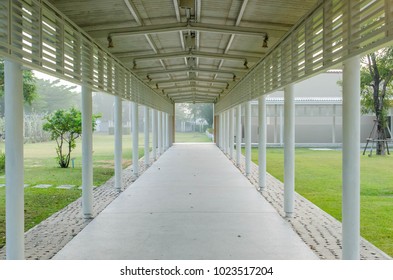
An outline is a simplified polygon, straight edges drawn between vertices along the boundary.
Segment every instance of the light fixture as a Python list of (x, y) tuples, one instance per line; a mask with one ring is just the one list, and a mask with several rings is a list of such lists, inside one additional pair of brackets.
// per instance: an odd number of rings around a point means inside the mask
[(186, 49), (190, 50), (194, 49), (195, 45), (195, 34), (191, 33), (192, 34), (185, 34), (185, 45)]
[(191, 9), (195, 7), (195, 1), (193, 0), (180, 0), (179, 3), (179, 7), (183, 9)]
[(267, 34), (266, 34), (264, 39), (262, 47), (264, 48), (268, 48), (268, 39), (269, 39)]
[(156, 83), (156, 89), (159, 89), (158, 83)]
[(236, 81), (236, 75), (233, 75), (233, 81)]
[(113, 48), (114, 46), (113, 41), (111, 35), (108, 35), (107, 39), (108, 41), (108, 48)]
[(196, 66), (195, 59), (194, 57), (188, 57), (187, 59), (187, 63), (190, 68), (194, 68)]
[(250, 69), (248, 67), (248, 63), (247, 58), (244, 63), (245, 64), (243, 64), (246, 69)]
[(150, 83), (152, 80), (148, 74), (146, 77), (149, 81)]

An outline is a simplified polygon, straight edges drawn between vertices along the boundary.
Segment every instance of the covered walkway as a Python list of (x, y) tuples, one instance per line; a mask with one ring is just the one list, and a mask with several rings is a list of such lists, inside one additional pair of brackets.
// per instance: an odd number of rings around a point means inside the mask
[(80, 233), (56, 255), (54, 259), (317, 259), (314, 253), (305, 245), (288, 224), (214, 144), (176, 144), (164, 154), (135, 182), (103, 211)]

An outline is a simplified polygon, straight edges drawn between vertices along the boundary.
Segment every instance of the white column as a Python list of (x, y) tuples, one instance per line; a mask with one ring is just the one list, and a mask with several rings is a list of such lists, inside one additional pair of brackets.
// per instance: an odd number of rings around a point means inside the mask
[(264, 96), (259, 97), (258, 104), (258, 117), (259, 137), (258, 156), (259, 178), (259, 187), (261, 191), (265, 189), (266, 185), (266, 134), (267, 136), (266, 129), (266, 124), (267, 120), (266, 113), (266, 95), (262, 95)]
[(230, 124), (229, 111), (231, 110), (227, 110), (225, 113), (226, 120), (226, 124), (225, 131), (226, 129), (225, 140), (226, 138), (225, 144), (226, 154), (229, 155), (230, 151)]
[(224, 122), (223, 118), (223, 114), (221, 112), (219, 115), (219, 146), (222, 151), (223, 149), (223, 135), (224, 131), (223, 130), (223, 122)]
[(162, 123), (161, 119), (162, 115), (161, 111), (157, 111), (157, 133), (157, 141), (158, 155), (159, 157), (162, 153)]
[(114, 123), (115, 145), (115, 189), (119, 191), (121, 191), (122, 187), (122, 100), (120, 96), (115, 96), (115, 102), (114, 119), (115, 123)]
[(157, 111), (158, 110), (154, 109), (152, 111), (152, 155), (154, 160), (158, 159), (157, 158), (157, 145), (158, 135), (157, 118)]
[(149, 137), (149, 124), (150, 120), (149, 115), (149, 107), (145, 106), (144, 107), (144, 152), (145, 166), (149, 166), (150, 160), (150, 156)]
[(165, 132), (166, 134), (165, 129), (165, 113), (163, 112), (161, 112), (161, 130), (162, 128), (161, 142), (162, 148), (161, 149), (163, 154), (165, 151)]
[(280, 145), (282, 146), (284, 143), (284, 128), (285, 130), (284, 125), (285, 127), (284, 122), (284, 111), (283, 106), (280, 105), (280, 134)]
[(227, 140), (226, 131), (226, 112), (224, 112), (222, 113), (223, 121), (223, 142), (222, 149), (225, 154), (226, 152), (226, 138)]
[(132, 102), (132, 152), (133, 172), (134, 175), (138, 176), (139, 172), (139, 162), (138, 164), (139, 157), (139, 153), (138, 149), (139, 143), (139, 131), (138, 110), (138, 105), (136, 102)]
[(234, 113), (232, 108), (228, 110), (229, 114), (229, 150), (230, 158), (233, 159), (234, 157)]
[(236, 114), (237, 112), (236, 123), (236, 162), (237, 166), (240, 166), (241, 154), (242, 133), (241, 112), (241, 104), (237, 106)]
[(87, 85), (83, 85), (82, 88), (82, 155), (82, 202), (83, 214), (84, 218), (89, 219), (93, 217), (93, 172), (92, 153), (93, 151), (92, 138), (92, 91)]
[(250, 175), (251, 171), (251, 101), (247, 101), (245, 104), (245, 158), (245, 162), (246, 176)]
[(21, 65), (6, 59), (4, 63), (5, 121), (5, 135), (6, 133), (5, 145), (6, 161), (5, 159), (6, 181), (6, 258), (9, 260), (24, 260), (24, 173), (23, 150), (23, 82)]
[(167, 113), (165, 113), (165, 149), (166, 151), (169, 147), (169, 114)]
[(284, 90), (284, 157), (284, 209), (285, 213), (288, 218), (292, 217), (294, 210), (294, 200), (295, 178), (295, 130), (294, 132), (295, 124), (295, 115), (294, 94), (293, 85), (287, 85)]
[(343, 183), (342, 210), (342, 226), (343, 238), (342, 243), (343, 249), (342, 258), (347, 259), (356, 260), (360, 258), (360, 93), (360, 61), (359, 56), (357, 56), (344, 61), (343, 80), (343, 159), (343, 169), (342, 173)]

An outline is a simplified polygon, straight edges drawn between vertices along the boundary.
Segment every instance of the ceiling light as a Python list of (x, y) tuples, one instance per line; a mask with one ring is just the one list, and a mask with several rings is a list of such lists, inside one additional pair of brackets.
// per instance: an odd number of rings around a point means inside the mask
[(179, 3), (179, 7), (183, 9), (191, 9), (195, 7), (195, 1), (193, 0), (180, 0)]
[(268, 48), (268, 39), (269, 39), (267, 34), (266, 34), (264, 39), (262, 47), (264, 48)]
[(114, 46), (113, 41), (111, 35), (108, 35), (107, 39), (108, 41), (108, 48), (113, 48)]
[(245, 64), (243, 64), (246, 69), (250, 69), (248, 67), (248, 63), (247, 58), (244, 63)]
[(152, 80), (148, 74), (146, 77), (149, 81), (150, 83)]
[(233, 75), (233, 81), (236, 81), (236, 75)]

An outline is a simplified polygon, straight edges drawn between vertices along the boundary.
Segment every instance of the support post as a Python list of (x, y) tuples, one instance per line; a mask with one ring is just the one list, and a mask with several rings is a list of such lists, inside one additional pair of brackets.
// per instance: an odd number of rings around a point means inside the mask
[(157, 111), (157, 133), (157, 141), (158, 155), (159, 157), (162, 153), (162, 120), (161, 122), (162, 115), (161, 111)]
[(219, 115), (219, 146), (222, 151), (223, 149), (223, 115), (221, 112)]
[(236, 162), (237, 166), (240, 166), (241, 152), (242, 135), (242, 131), (241, 112), (241, 104), (237, 106), (236, 114), (237, 112), (236, 123)]
[(115, 189), (119, 191), (121, 191), (122, 187), (122, 101), (121, 97), (116, 95), (115, 98), (115, 109), (114, 116), (115, 122), (114, 126), (115, 140)]
[(294, 200), (295, 178), (295, 115), (294, 94), (293, 85), (287, 85), (284, 90), (284, 211), (287, 218), (291, 218), (293, 216), (294, 208)]
[(145, 106), (144, 107), (144, 153), (145, 165), (146, 167), (149, 166), (150, 160), (150, 156), (149, 137), (149, 124), (150, 120), (149, 113), (149, 107)]
[(249, 176), (251, 173), (251, 101), (247, 101), (245, 104), (245, 157), (246, 163), (245, 161), (246, 176)]
[(167, 113), (165, 113), (165, 120), (164, 118), (165, 124), (165, 149), (166, 151), (169, 147), (169, 114)]
[(343, 79), (343, 156), (343, 169), (342, 173), (343, 183), (342, 208), (342, 244), (343, 248), (342, 255), (342, 259), (353, 260), (358, 260), (360, 257), (360, 93), (360, 60), (359, 55), (349, 59), (344, 62)]
[(139, 153), (138, 149), (139, 143), (138, 144), (139, 138), (139, 131), (138, 110), (138, 105), (136, 102), (132, 102), (132, 153), (133, 173), (136, 176), (140, 175), (139, 174), (139, 162), (138, 164), (139, 157)]
[(6, 258), (9, 260), (24, 260), (24, 173), (23, 150), (23, 84), (22, 69), (20, 64), (6, 59), (4, 63), (5, 121), (5, 131), (6, 135), (5, 144), (6, 161), (5, 159), (6, 181)]
[(258, 116), (259, 138), (258, 156), (259, 178), (259, 187), (261, 191), (265, 189), (266, 185), (266, 135), (267, 137), (266, 128), (267, 119), (266, 114), (266, 95), (262, 95), (264, 96), (259, 97), (258, 104)]
[(92, 131), (93, 133), (92, 124), (92, 90), (86, 85), (82, 85), (82, 131), (83, 135), (82, 140), (82, 201), (83, 215), (85, 219), (91, 219), (93, 216), (93, 171), (92, 154), (93, 150), (92, 139)]
[(158, 110), (154, 109), (152, 111), (152, 155), (154, 160), (158, 159), (157, 158), (157, 143), (158, 135), (157, 118), (157, 111)]
[(229, 154), (231, 159), (235, 158), (234, 157), (234, 115), (233, 110), (232, 108), (228, 110), (229, 118)]

